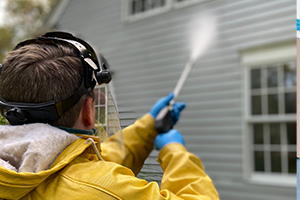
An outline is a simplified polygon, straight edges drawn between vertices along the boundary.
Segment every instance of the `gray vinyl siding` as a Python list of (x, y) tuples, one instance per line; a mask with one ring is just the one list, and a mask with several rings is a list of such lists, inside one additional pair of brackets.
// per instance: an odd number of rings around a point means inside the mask
[[(296, 0), (213, 0), (180, 9), (174, 10), (155, 16), (129, 23), (122, 21), (122, 5), (120, 0), (90, 0), (86, 1), (78, 0), (70, 0), (69, 4), (57, 24), (57, 30), (68, 30), (78, 33), (94, 45), (107, 59), (114, 73), (113, 79), (114, 91), (116, 99), (120, 112), (122, 127), (132, 124), (136, 119), (149, 111), (156, 100), (172, 92), (190, 54), (188, 31), (191, 24), (191, 19), (199, 14), (211, 11), (217, 16), (218, 37), (213, 46), (208, 49), (202, 57), (197, 60), (177, 100), (187, 102), (187, 107), (182, 113), (180, 121), (175, 127), (183, 134), (187, 149), (201, 158), (206, 172), (212, 179), (222, 200), (290, 200), (296, 198), (296, 187), (280, 187), (249, 184), (243, 178), (243, 109), (243, 67), (240, 60), (240, 51), (248, 48), (286, 41), (295, 40), (296, 32)], [(160, 182), (162, 172), (155, 159), (159, 152), (153, 151), (139, 176), (148, 180)]]

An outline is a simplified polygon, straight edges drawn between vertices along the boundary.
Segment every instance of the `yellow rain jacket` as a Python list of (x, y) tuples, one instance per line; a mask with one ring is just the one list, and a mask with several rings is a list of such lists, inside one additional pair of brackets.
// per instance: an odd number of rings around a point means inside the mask
[[(153, 141), (157, 134), (154, 127), (155, 120), (148, 114), (123, 130), (126, 149), (126, 156), (123, 160), (114, 146), (115, 144), (113, 136), (101, 145), (101, 156), (106, 161), (99, 161), (90, 142), (88, 144), (86, 139), (77, 139), (65, 148), (59, 155), (48, 169), (39, 171), (35, 173), (31, 172), (19, 172), (0, 166), (0, 199), (52, 199), (69, 199), (73, 200), (78, 199), (100, 199), (111, 200), (116, 199), (131, 200), (135, 199), (139, 200), (186, 199), (212, 200), (219, 199), (218, 195), (210, 178), (205, 174), (200, 159), (186, 150), (184, 146), (178, 143), (172, 143), (167, 145), (161, 150), (157, 160), (160, 164), (164, 172), (160, 189), (156, 182), (149, 182), (138, 178), (134, 175), (138, 174), (145, 160), (153, 148)], [(0, 130), (0, 140), (1, 138), (1, 129)]]

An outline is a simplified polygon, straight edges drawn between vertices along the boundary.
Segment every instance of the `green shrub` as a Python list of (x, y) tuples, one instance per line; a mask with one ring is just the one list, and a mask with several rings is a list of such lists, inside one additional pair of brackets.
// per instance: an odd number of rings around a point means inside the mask
[(8, 125), (9, 123), (5, 117), (0, 114), (0, 125)]

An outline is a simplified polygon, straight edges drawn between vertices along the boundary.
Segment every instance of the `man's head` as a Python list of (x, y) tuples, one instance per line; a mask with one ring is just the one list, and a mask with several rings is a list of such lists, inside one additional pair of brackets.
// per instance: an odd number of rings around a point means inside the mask
[[(80, 87), (84, 76), (86, 74), (81, 58), (81, 53), (71, 45), (63, 42), (61, 43), (32, 43), (22, 46), (11, 52), (8, 55), (4, 61), (0, 78), (0, 97), (6, 101), (12, 102), (31, 103), (42, 103), (51, 101), (60, 102), (66, 99)], [(74, 127), (78, 121), (78, 117), (82, 114), (82, 109), (85, 105), (86, 102), (93, 102), (93, 90), (83, 95), (76, 105), (74, 106), (65, 113), (57, 120), (49, 123), (57, 126)]]

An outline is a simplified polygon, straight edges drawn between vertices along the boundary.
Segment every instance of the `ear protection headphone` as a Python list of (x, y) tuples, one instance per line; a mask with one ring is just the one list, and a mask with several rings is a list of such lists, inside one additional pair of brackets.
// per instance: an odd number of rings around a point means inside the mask
[[(69, 33), (63, 32), (49, 32), (42, 36), (21, 42), (16, 46), (14, 50), (27, 45), (34, 44), (50, 44), (48, 45), (66, 44), (77, 50), (80, 56), (81, 64), (83, 68), (83, 75), (81, 84), (76, 90), (65, 99), (59, 102), (52, 101), (43, 103), (30, 103), (10, 102), (6, 101), (0, 97), (0, 107), (6, 110), (4, 115), (11, 125), (19, 125), (29, 123), (34, 123), (39, 122), (44, 123), (48, 123), (56, 120), (77, 103), (83, 95), (93, 90), (97, 82), (99, 85), (103, 83), (109, 83), (111, 80), (111, 75), (108, 70), (106, 61), (103, 56), (100, 55), (100, 59), (98, 59), (96, 54), (92, 47), (87, 43)], [(2, 70), (2, 65), (0, 65), (0, 74)]]

